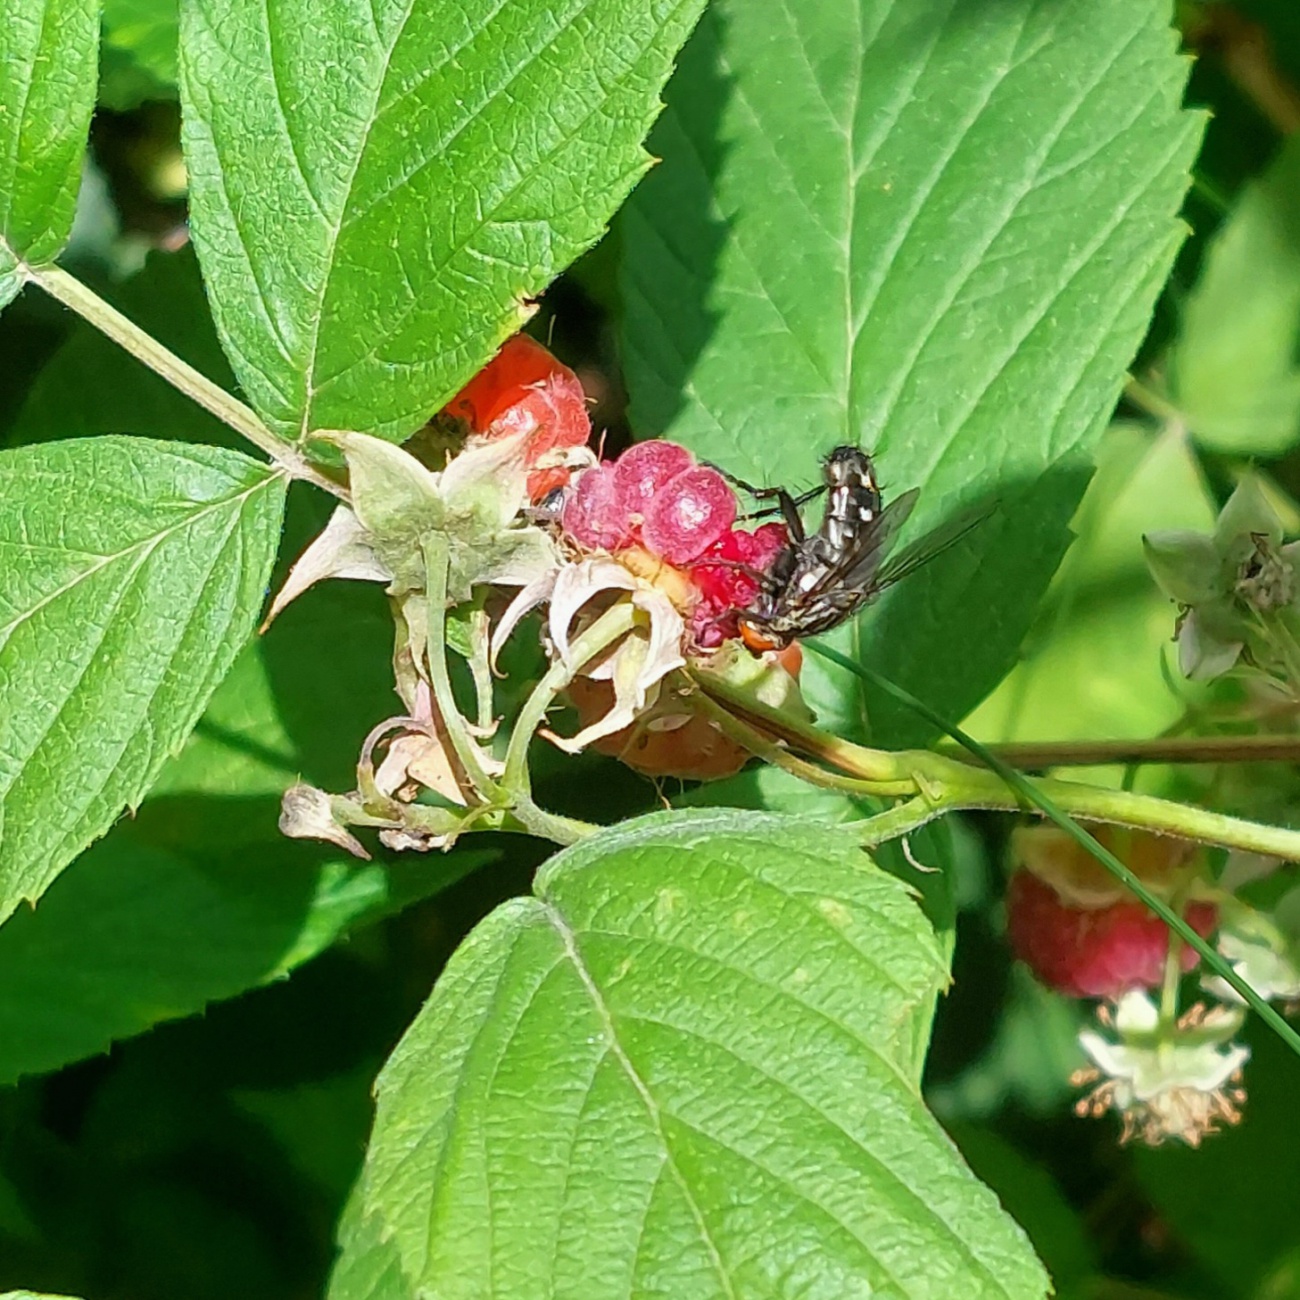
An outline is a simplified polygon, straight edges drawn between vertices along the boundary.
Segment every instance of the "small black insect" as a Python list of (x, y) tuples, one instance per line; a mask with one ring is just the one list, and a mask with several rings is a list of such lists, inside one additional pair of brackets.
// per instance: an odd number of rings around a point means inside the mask
[[(759, 498), (775, 499), (790, 537), (762, 578), (760, 588), (749, 608), (739, 616), (739, 630), (746, 645), (755, 652), (784, 648), (794, 640), (828, 631), (853, 617), (881, 592), (951, 545), (979, 520), (966, 515), (928, 535), (890, 561), (885, 555), (917, 503), (920, 491), (913, 489), (884, 504), (870, 456), (856, 446), (837, 446), (822, 461), (822, 486), (797, 498), (783, 488), (756, 489), (740, 484)], [(817, 531), (808, 533), (800, 512), (801, 505), (823, 491), (826, 495), (823, 517)]]

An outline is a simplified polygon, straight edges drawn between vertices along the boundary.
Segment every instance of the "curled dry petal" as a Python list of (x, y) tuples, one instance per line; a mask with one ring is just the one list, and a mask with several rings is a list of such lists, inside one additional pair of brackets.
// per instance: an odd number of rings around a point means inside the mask
[(300, 782), (289, 788), (283, 796), (279, 828), (282, 833), (291, 838), (315, 839), (332, 843), (363, 860), (370, 860), (371, 856), (354, 836), (335, 820), (330, 797), (325, 791)]
[(309, 545), (290, 570), (285, 582), (275, 597), (262, 627), (263, 631), (290, 602), (318, 581), (332, 577), (389, 583), (393, 576), (370, 545), (366, 532), (354, 513), (347, 506), (341, 505), (335, 509), (325, 528)]
[(566, 567), (557, 578), (550, 601), (549, 632), (557, 654), (575, 675), (587, 666), (572, 661), (572, 627), (580, 611), (598, 594), (626, 591), (633, 605), (647, 615), (647, 625), (635, 628), (586, 675), (613, 683), (614, 701), (609, 712), (570, 739), (555, 739), (557, 746), (574, 753), (593, 741), (623, 729), (646, 708), (664, 677), (685, 662), (681, 652), (685, 628), (681, 615), (663, 592), (637, 579), (617, 562), (599, 556)]
[(375, 787), (384, 795), (402, 798), (401, 793), (411, 784), (431, 790), (450, 802), (466, 807), (467, 801), (460, 784), (457, 771), (443, 744), (436, 736), (415, 732), (408, 732), (391, 742), (375, 776)]
[(598, 594), (612, 590), (634, 591), (639, 583), (626, 568), (609, 559), (594, 557), (566, 567), (560, 571), (552, 590), (548, 623), (551, 639), (561, 660), (567, 662), (569, 658), (569, 630), (577, 613)]
[(550, 598), (561, 569), (552, 569), (538, 574), (532, 581), (522, 586), (502, 615), (491, 638), (489, 654), (490, 668), (495, 672), (500, 651), (519, 622), (533, 609), (546, 602)]

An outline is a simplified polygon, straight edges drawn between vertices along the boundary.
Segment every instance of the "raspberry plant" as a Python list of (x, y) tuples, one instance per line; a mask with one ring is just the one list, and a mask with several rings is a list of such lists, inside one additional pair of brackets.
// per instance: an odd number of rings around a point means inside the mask
[[(1293, 761), (1299, 695), (1295, 374), (1300, 226), (1288, 13), (1163, 0), (13, 0), (0, 31), (0, 1286), (141, 1297), (1089, 1296), (1149, 1281), (1162, 1295), (1282, 1295), (1298, 1247), (1288, 1207), (1290, 1107), (1299, 1038), (1274, 1006), (1300, 997)], [(955, 545), (820, 644), (749, 649), (740, 620), (792, 543), (744, 483), (811, 497), (826, 453), (847, 444), (872, 452), (887, 499), (919, 489), (904, 542), (978, 518)], [(1191, 102), (1225, 109), (1220, 123), (1186, 104), (1182, 40), (1210, 50)]]

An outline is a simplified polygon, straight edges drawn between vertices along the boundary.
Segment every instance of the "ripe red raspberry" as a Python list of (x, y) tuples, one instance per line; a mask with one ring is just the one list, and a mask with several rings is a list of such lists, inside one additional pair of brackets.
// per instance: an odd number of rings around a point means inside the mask
[(700, 600), (692, 614), (691, 624), (693, 639), (702, 648), (713, 648), (738, 634), (737, 615), (752, 602), (759, 589), (759, 577), (771, 564), (789, 538), (784, 524), (764, 524), (752, 533), (734, 528), (709, 547), (688, 571), (700, 594)]
[(672, 565), (683, 565), (695, 560), (731, 528), (736, 516), (736, 498), (731, 488), (717, 471), (709, 467), (697, 466), (678, 473), (658, 488), (645, 509), (641, 532), (646, 547)]
[(585, 547), (612, 551), (631, 543), (631, 531), (627, 522), (627, 514), (619, 499), (613, 466), (607, 462), (584, 471), (577, 479), (576, 485), (565, 502), (561, 521), (564, 532)]
[[(1114, 999), (1128, 990), (1155, 987), (1162, 982), (1170, 935), (1165, 923), (1134, 899), (1095, 908), (1070, 907), (1051, 886), (1028, 871), (1020, 870), (1012, 874), (1007, 893), (1008, 935), (1012, 949), (1043, 984), (1074, 997)], [(1218, 910), (1212, 903), (1194, 902), (1185, 909), (1185, 918), (1197, 933), (1207, 938), (1218, 925)], [(1184, 947), (1180, 961), (1185, 972), (1194, 968), (1200, 958), (1194, 950)]]
[[(591, 436), (591, 423), (582, 386), (575, 373), (557, 360), (547, 349), (526, 335), (518, 334), (508, 339), (497, 354), (444, 408), (445, 413), (465, 421), (471, 433), (488, 437), (503, 437), (521, 433), (528, 435), (523, 452), (525, 464), (532, 468), (549, 450), (583, 446)], [(568, 481), (568, 472), (553, 468), (537, 470), (529, 477), (528, 489), (533, 501)]]
[(616, 460), (588, 469), (579, 477), (563, 508), (561, 523), (566, 534), (582, 548), (609, 551), (626, 569), (663, 590), (688, 623), (690, 648), (709, 651), (738, 635), (737, 616), (758, 594), (760, 579), (788, 540), (785, 526), (776, 522), (750, 532), (733, 527), (738, 507), (733, 489), (716, 469), (696, 464), (689, 450), (664, 439), (634, 445)]
[(614, 465), (614, 479), (619, 502), (628, 515), (643, 518), (650, 502), (669, 480), (695, 464), (691, 453), (681, 445), (658, 439), (635, 444), (620, 455)]

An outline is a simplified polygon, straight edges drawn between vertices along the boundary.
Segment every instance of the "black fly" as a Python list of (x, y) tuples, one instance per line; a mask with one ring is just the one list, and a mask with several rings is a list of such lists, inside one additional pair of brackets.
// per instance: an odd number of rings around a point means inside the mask
[[(760, 497), (775, 498), (790, 537), (762, 578), (759, 591), (738, 622), (743, 641), (756, 652), (783, 648), (796, 639), (826, 632), (854, 616), (887, 587), (899, 580), (952, 544), (979, 520), (967, 516), (931, 533), (890, 561), (885, 555), (917, 503), (919, 492), (914, 488), (884, 505), (870, 456), (858, 447), (844, 445), (831, 450), (822, 463), (822, 487), (797, 499), (784, 489), (747, 489)], [(823, 490), (827, 495), (822, 520), (816, 532), (808, 533), (798, 507)]]

